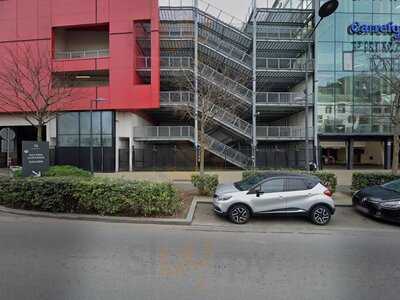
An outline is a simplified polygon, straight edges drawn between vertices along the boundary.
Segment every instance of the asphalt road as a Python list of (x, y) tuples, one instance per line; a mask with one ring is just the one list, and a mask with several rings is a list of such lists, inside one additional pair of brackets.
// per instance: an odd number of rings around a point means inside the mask
[(54, 220), (0, 215), (0, 299), (12, 300), (17, 299), (59, 300), (68, 299), (84, 300), (88, 299), (179, 300), (228, 299), (232, 300), (275, 299), (397, 299), (400, 292), (400, 230), (394, 227), (358, 230), (296, 230), (292, 225), (278, 232), (268, 231), (263, 232), (237, 231), (231, 226), (231, 231), (210, 225), (197, 225), (190, 227), (113, 224)]

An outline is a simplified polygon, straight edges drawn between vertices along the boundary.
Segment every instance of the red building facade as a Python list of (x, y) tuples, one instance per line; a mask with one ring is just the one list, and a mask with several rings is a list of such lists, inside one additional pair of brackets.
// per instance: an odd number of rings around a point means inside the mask
[[(159, 13), (158, 0), (143, 0), (139, 1), (125, 0), (7, 0), (0, 2), (0, 51), (4, 52), (6, 48), (12, 49), (21, 45), (27, 45), (47, 50), (52, 56), (55, 72), (68, 72), (82, 78), (101, 78), (101, 84), (96, 84), (96, 79), (77, 88), (82, 90), (82, 99), (78, 99), (64, 110), (88, 110), (93, 100), (100, 98), (107, 100), (100, 103), (98, 108), (104, 110), (121, 110), (130, 111), (142, 109), (153, 109), (159, 107), (160, 90), (159, 49)], [(137, 35), (141, 33), (140, 24), (148, 24), (151, 28), (151, 60), (152, 64), (151, 77), (148, 82), (144, 82), (136, 73), (137, 56), (142, 56), (136, 42)]]

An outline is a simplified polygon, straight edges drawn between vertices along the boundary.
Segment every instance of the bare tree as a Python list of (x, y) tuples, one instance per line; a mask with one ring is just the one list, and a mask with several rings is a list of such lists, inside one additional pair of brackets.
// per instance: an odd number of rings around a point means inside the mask
[[(239, 109), (245, 107), (235, 97), (232, 93), (234, 93), (234, 87), (229, 87), (230, 82), (232, 84), (246, 82), (243, 76), (236, 75), (231, 73), (230, 76), (234, 76), (232, 81), (228, 80), (228, 83), (221, 86), (216, 85), (213, 81), (206, 78), (199, 78), (197, 92), (198, 90), (198, 132), (199, 154), (199, 166), (200, 175), (204, 175), (205, 167), (205, 152), (207, 145), (207, 137), (206, 132), (214, 126), (216, 125), (215, 118), (223, 114), (228, 115), (233, 115), (238, 113)], [(176, 85), (182, 90), (195, 94), (196, 88), (192, 72), (186, 72), (183, 81), (178, 79), (173, 83)], [(183, 112), (185, 116), (195, 119), (196, 115), (194, 103), (178, 108)], [(229, 74), (229, 69), (220, 67), (218, 72), (225, 76)]]
[(373, 75), (380, 79), (388, 86), (390, 95), (390, 105), (393, 141), (393, 150), (392, 173), (397, 175), (399, 166), (400, 142), (400, 68), (400, 56), (393, 54), (375, 53), (370, 57), (371, 69), (373, 71)]
[(74, 90), (71, 84), (67, 84), (68, 76), (62, 73), (55, 77), (55, 71), (50, 53), (48, 51), (42, 50), (39, 46), (35, 47), (25, 45), (12, 48), (4, 48), (3, 54), (0, 60), (0, 109), (5, 112), (14, 113), (21, 113), (23, 118), (30, 124), (37, 128), (37, 141), (43, 141), (42, 133), (45, 125), (57, 116), (57, 113), (74, 100)]

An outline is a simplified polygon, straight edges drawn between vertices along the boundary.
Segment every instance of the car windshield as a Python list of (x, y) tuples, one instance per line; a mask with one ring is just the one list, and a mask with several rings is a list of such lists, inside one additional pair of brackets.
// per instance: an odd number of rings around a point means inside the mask
[(246, 179), (239, 182), (234, 183), (234, 185), (238, 190), (243, 191), (249, 190), (252, 187), (261, 181), (266, 178), (266, 176), (261, 174), (259, 175), (252, 176)]
[(400, 180), (394, 180), (396, 181), (392, 181), (382, 185), (382, 187), (388, 190), (389, 190), (393, 191), (398, 192), (400, 193)]

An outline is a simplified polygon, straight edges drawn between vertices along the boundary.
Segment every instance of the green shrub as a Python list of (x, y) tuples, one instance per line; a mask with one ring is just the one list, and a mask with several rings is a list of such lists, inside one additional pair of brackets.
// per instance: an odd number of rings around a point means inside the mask
[(134, 181), (111, 180), (96, 178), (48, 177), (19, 179), (21, 178), (0, 178), (0, 204), (8, 207), (57, 213), (84, 213), (105, 215), (134, 216), (171, 216), (181, 209), (182, 203), (175, 188), (169, 184), (164, 184)]
[[(337, 179), (335, 174), (321, 171), (314, 172), (308, 173), (304, 171), (288, 170), (280, 170), (274, 172), (291, 172), (300, 174), (311, 175), (315, 176), (319, 178), (322, 184), (329, 188), (333, 193), (336, 191), (337, 185)], [(268, 172), (268, 171), (247, 170), (242, 173), (242, 178), (245, 179), (258, 174)], [(273, 172), (275, 171), (270, 171)]]
[(198, 189), (200, 195), (208, 196), (212, 196), (215, 192), (219, 182), (218, 181), (218, 175), (206, 175), (200, 176), (202, 175), (193, 174), (191, 177), (191, 181), (194, 186)]
[(366, 187), (371, 186), (380, 185), (393, 180), (400, 179), (400, 175), (395, 175), (387, 173), (354, 173), (352, 177), (352, 189), (355, 191), (362, 189)]
[(47, 172), (45, 172), (44, 176), (51, 177), (67, 177), (71, 176), (76, 177), (90, 177), (92, 176), (90, 172), (86, 171), (74, 166), (64, 165), (61, 165), (57, 166), (51, 166)]

